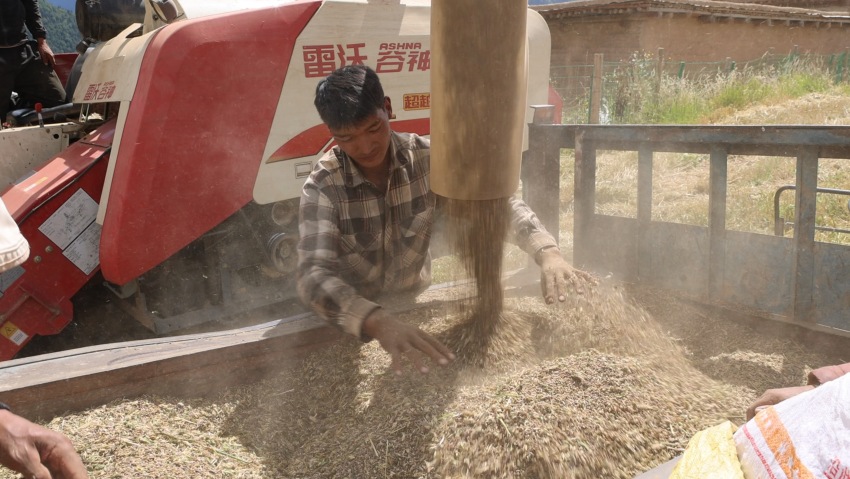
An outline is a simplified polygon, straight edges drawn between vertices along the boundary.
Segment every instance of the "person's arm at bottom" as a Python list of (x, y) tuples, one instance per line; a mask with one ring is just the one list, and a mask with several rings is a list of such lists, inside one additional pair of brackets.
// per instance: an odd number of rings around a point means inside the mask
[(445, 366), (455, 359), (455, 355), (444, 345), (428, 334), (417, 327), (402, 322), (392, 318), (381, 308), (377, 308), (362, 322), (361, 331), (367, 336), (378, 340), (382, 348), (390, 354), (392, 359), (392, 367), (396, 374), (402, 374), (402, 357), (406, 356), (412, 361), (415, 368), (423, 373), (428, 373), (428, 368), (422, 360), (426, 356), (436, 363)]
[(80, 457), (75, 450), (70, 440), (62, 434), (33, 423), (13, 413), (7, 409), (0, 409), (0, 464), (17, 472), (36, 479), (86, 479), (88, 475)]
[(804, 386), (770, 389), (766, 390), (761, 396), (748, 407), (747, 412), (747, 420), (752, 419), (757, 413), (763, 409), (777, 404), (796, 395), (812, 390), (816, 386), (810, 385)]
[(850, 373), (850, 363), (826, 366), (811, 371), (807, 376), (807, 385), (803, 386), (772, 389), (766, 391), (747, 409), (747, 420), (751, 419), (761, 410), (769, 406), (777, 404), (789, 398), (813, 389), (819, 385), (828, 382), (844, 375)]

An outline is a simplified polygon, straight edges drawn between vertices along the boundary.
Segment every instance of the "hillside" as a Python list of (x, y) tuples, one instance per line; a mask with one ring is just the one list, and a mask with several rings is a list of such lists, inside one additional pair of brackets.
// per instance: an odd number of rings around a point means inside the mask
[(56, 53), (73, 52), (81, 37), (76, 25), (76, 20), (73, 11), (75, 2), (70, 0), (52, 0), (50, 1), (42, 1), (39, 3), (45, 27), (48, 32), (48, 40), (52, 50)]

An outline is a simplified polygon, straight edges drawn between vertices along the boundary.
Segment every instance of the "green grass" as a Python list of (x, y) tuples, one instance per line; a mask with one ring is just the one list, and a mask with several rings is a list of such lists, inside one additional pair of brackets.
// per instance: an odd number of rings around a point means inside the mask
[[(842, 81), (824, 57), (812, 56), (781, 57), (774, 59), (764, 58), (729, 71), (708, 68), (693, 77), (682, 77), (667, 72), (658, 79), (651, 59), (637, 54), (630, 61), (618, 65), (603, 80), (603, 100), (610, 110), (609, 119), (610, 123), (629, 124), (693, 124), (708, 123), (711, 119), (757, 104), (771, 104), (818, 92), (850, 92), (850, 86)], [(572, 113), (572, 119), (588, 116), (583, 113)]]
[(829, 75), (823, 72), (819, 74), (803, 73), (798, 72), (786, 76), (782, 76), (778, 78), (775, 91), (768, 89), (768, 93), (772, 93), (779, 98), (797, 98), (812, 93), (830, 91), (834, 86)]
[(738, 109), (742, 109), (754, 103), (763, 102), (775, 90), (762, 78), (758, 77), (754, 77), (738, 81), (733, 80), (725, 83), (710, 100), (710, 108), (715, 109), (729, 108)]
[(710, 111), (710, 107), (705, 99), (694, 96), (687, 93), (681, 93), (672, 97), (666, 97), (658, 103), (645, 106), (644, 120), (640, 123), (655, 124), (691, 124), (698, 123)]

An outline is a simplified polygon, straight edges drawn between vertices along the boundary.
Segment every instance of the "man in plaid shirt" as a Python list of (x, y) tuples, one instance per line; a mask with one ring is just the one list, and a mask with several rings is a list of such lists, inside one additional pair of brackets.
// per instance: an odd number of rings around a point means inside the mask
[[(383, 292), (420, 291), (430, 284), (430, 242), (437, 198), (429, 186), (430, 156), (429, 140), (410, 133), (398, 133), (391, 130), (389, 120), (393, 118), (390, 98), (385, 96), (377, 75), (367, 66), (347, 66), (335, 71), (318, 83), (314, 105), (338, 144), (317, 163), (303, 188), (300, 206), (298, 282), (298, 296), (318, 314), (344, 331), (366, 341), (375, 338), (391, 356), (394, 370), (400, 374), (402, 356), (406, 355), (421, 372), (427, 372), (423, 355), (444, 366), (455, 358), (450, 350), (419, 328), (400, 322), (389, 316), (374, 300)], [(542, 269), (546, 302), (565, 301), (568, 283), (580, 291), (580, 280), (593, 281), (587, 273), (573, 269), (562, 257), (555, 241), (524, 202), (511, 198), (512, 222), (517, 244), (533, 256)]]

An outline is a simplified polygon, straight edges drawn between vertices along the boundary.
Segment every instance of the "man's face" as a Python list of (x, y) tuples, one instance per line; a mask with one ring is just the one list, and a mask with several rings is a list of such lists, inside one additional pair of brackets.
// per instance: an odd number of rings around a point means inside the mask
[(355, 126), (339, 129), (330, 129), (339, 147), (363, 169), (370, 169), (382, 166), (389, 149), (390, 137), (390, 129), (389, 120), (392, 114), (390, 99), (386, 97), (384, 108), (376, 110), (374, 114)]

